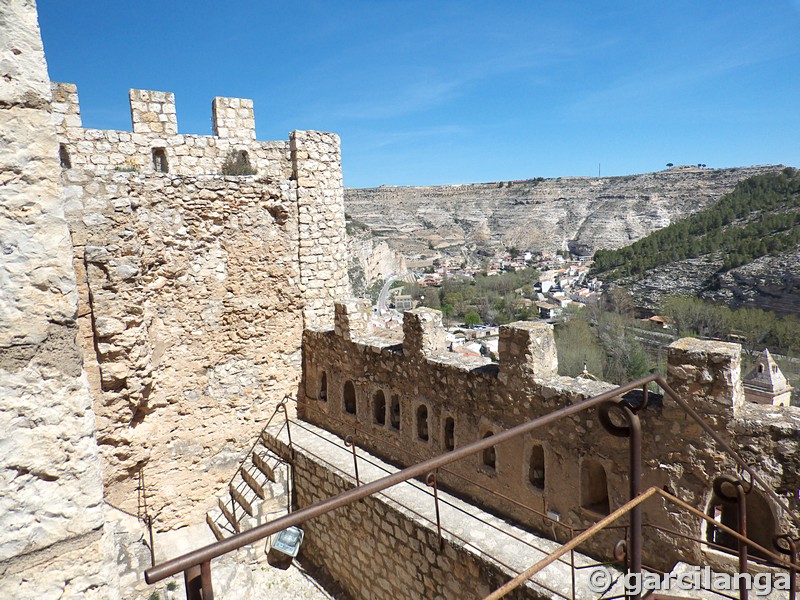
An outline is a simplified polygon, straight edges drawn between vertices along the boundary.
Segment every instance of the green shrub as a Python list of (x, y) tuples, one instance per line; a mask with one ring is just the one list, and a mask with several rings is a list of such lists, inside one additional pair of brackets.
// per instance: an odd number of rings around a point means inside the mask
[(255, 175), (257, 172), (255, 168), (251, 166), (247, 152), (243, 150), (236, 151), (232, 150), (227, 156), (222, 167), (222, 175), (229, 176), (236, 176)]

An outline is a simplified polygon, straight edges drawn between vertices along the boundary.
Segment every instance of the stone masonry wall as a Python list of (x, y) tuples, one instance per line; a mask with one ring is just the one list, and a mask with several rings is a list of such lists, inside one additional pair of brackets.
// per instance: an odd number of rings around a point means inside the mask
[[(296, 395), (300, 369), (300, 346), (303, 327), (332, 321), (333, 301), (348, 294), (339, 136), (330, 133), (293, 131), (288, 141), (256, 142), (252, 100), (216, 97), (213, 102), (214, 137), (178, 134), (174, 95), (165, 92), (130, 90), (133, 132), (82, 129), (76, 86), (56, 83), (52, 89), (62, 161), (62, 179), (80, 292), (79, 321), (97, 413), (108, 500), (117, 507), (136, 512), (138, 474), (142, 469), (160, 530), (200, 521), (231, 476), (245, 449), (284, 394)], [(222, 164), (230, 151), (246, 152), (256, 175), (222, 177)]]
[(23, 0), (0, 0), (0, 57), (5, 75), (0, 81), (0, 264), (0, 497), (0, 598), (114, 598), (117, 594), (110, 555), (111, 539), (104, 526), (102, 481), (91, 398), (76, 337), (77, 287), (71, 260), (72, 250), (59, 186), (58, 143), (52, 121), (49, 84), (34, 2)]
[(296, 181), (299, 215), (299, 239), (300, 283), (306, 299), (305, 320), (307, 327), (331, 321), (333, 317), (333, 301), (344, 298), (349, 290), (345, 233), (344, 206), (344, 196), (339, 149), (340, 143), (338, 135), (311, 131), (293, 131), (290, 138), (293, 172)]
[[(439, 312), (419, 308), (405, 313), (403, 339), (401, 344), (370, 336), (365, 304), (350, 301), (336, 305), (336, 327), (305, 331), (302, 403), (297, 412), (305, 419), (341, 435), (354, 434), (358, 444), (388, 460), (405, 466), (612, 389), (610, 384), (557, 376), (552, 329), (549, 325), (523, 322), (501, 327), (499, 364), (464, 359), (443, 350)], [(613, 510), (628, 500), (628, 440), (611, 436), (600, 426), (595, 409), (578, 414), (524, 437), (495, 447), (495, 456), (476, 456), (451, 465), (441, 475), (442, 484), (547, 535), (566, 540), (566, 530), (543, 515), (577, 529), (592, 525), (605, 510)], [(797, 509), (798, 435), (800, 420), (794, 409), (770, 407), (770, 415), (783, 424), (768, 431), (756, 427), (751, 412), (761, 407), (743, 406), (740, 373), (740, 348), (733, 344), (682, 339), (669, 348), (669, 382), (727, 441), (745, 452), (771, 485)], [(655, 398), (641, 414), (643, 434), (643, 489), (653, 485), (671, 490), (688, 503), (706, 510), (711, 498), (711, 482), (717, 474), (735, 472), (733, 463), (672, 400)], [(679, 559), (706, 565), (698, 545), (669, 538), (650, 527), (645, 530), (646, 563), (669, 568)], [(675, 510), (666, 511), (655, 503), (645, 507), (645, 522), (699, 537), (705, 530), (701, 522)], [(617, 537), (617, 533), (596, 538), (594, 549), (598, 555), (608, 555)], [(599, 488), (608, 494), (608, 508), (592, 506), (591, 497)], [(777, 521), (781, 512), (769, 503)], [(597, 475), (603, 469), (607, 482)]]
[(228, 481), (243, 449), (283, 395), (296, 393), (304, 300), (299, 289), (297, 213), (293, 187), (287, 182), (232, 178), (108, 173), (104, 176), (72, 168), (64, 173), (67, 214), (72, 234), (80, 291), (80, 321), (84, 348), (94, 368), (90, 370), (96, 406), (100, 446), (105, 464), (106, 495), (113, 505), (136, 512), (138, 472), (142, 467), (159, 528), (191, 523), (215, 501), (214, 494)]
[[(448, 538), (440, 549), (435, 527), (401, 506), (378, 495), (341, 508), (303, 523), (304, 537), (300, 558), (321, 568), (343, 587), (350, 597), (380, 600), (393, 600), (426, 598), (433, 600), (482, 598), (509, 580), (512, 575), (503, 571), (496, 565)], [(300, 449), (292, 450), (274, 438), (270, 438), (271, 446), (286, 458), (293, 455), (294, 506), (299, 509), (354, 488), (355, 481), (330, 469), (323, 459)], [(509, 594), (510, 599), (541, 598), (533, 589), (522, 587)]]
[[(293, 175), (288, 141), (256, 141), (252, 100), (235, 98), (215, 98), (212, 104), (214, 135), (179, 134), (173, 93), (145, 90), (129, 90), (133, 132), (83, 128), (77, 88), (73, 83), (52, 83), (54, 120), (60, 143), (64, 145), (72, 167), (101, 172), (123, 169), (134, 169), (143, 173), (155, 173), (154, 150), (163, 149), (167, 164), (167, 172), (187, 175), (220, 174), (225, 160), (231, 152), (247, 152), (249, 161), (259, 175), (287, 179)], [(338, 157), (338, 149), (332, 155)]]

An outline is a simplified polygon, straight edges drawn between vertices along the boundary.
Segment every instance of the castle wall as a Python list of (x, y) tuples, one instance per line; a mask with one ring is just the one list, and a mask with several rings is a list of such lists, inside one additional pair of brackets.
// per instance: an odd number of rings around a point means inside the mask
[[(305, 331), (302, 406), (297, 410), (306, 420), (342, 435), (353, 434), (358, 444), (392, 462), (406, 466), (545, 414), (614, 388), (609, 384), (557, 376), (554, 340), (550, 325), (518, 322), (501, 328), (499, 364), (468, 362), (444, 350), (439, 312), (421, 308), (405, 313), (402, 345), (370, 337), (365, 304), (350, 300), (337, 305), (335, 329), (321, 328)], [(620, 507), (628, 498), (628, 440), (611, 436), (600, 426), (595, 409), (561, 421), (519, 439), (495, 447), (495, 456), (477, 455), (446, 467), (439, 475), (443, 484), (483, 505), (561, 540), (568, 537), (564, 525), (580, 529), (593, 524), (603, 512)], [(780, 468), (766, 468), (764, 459), (752, 461), (775, 490), (796, 504), (798, 455), (786, 453), (796, 450), (800, 422), (786, 409), (784, 433), (768, 435), (744, 423), (753, 407), (744, 407), (740, 373), (740, 347), (730, 344), (683, 339), (669, 348), (669, 382), (726, 440), (736, 445), (744, 427), (751, 432), (746, 444), (753, 457), (782, 445)], [(642, 414), (644, 476), (642, 486), (667, 487), (692, 505), (704, 508), (709, 504), (712, 478), (723, 472), (735, 472), (733, 462), (668, 398), (652, 402)], [(678, 558), (703, 565), (699, 545), (645, 529), (646, 559), (655, 566), (670, 567)], [(645, 521), (699, 538), (704, 530), (700, 520), (654, 505), (645, 507)], [(620, 532), (598, 537), (593, 549), (600, 555), (608, 555)], [(591, 492), (603, 486), (609, 501), (605, 510), (591, 505)], [(399, 405), (399, 428), (392, 421), (394, 401)], [(601, 466), (608, 483), (597, 483)], [(449, 418), (452, 422), (452, 446), (449, 441)], [(324, 372), (326, 390), (320, 394)], [(354, 402), (347, 382), (353, 384)], [(543, 454), (543, 468), (536, 464)]]
[[(72, 167), (88, 169), (98, 173), (119, 170), (133, 170), (143, 173), (153, 173), (157, 171), (154, 161), (154, 150), (163, 149), (169, 173), (186, 175), (221, 174), (225, 160), (231, 152), (247, 152), (249, 162), (259, 176), (287, 179), (292, 178), (292, 167), (288, 141), (256, 141), (252, 100), (233, 98), (215, 98), (212, 104), (214, 135), (179, 134), (173, 93), (145, 90), (130, 90), (132, 131), (106, 130), (83, 128), (77, 88), (73, 83), (52, 83), (52, 90), (54, 119), (60, 143), (65, 146)], [(338, 147), (328, 151), (338, 159)]]
[(3, 23), (0, 50), (5, 76), (0, 82), (0, 243), (0, 447), (0, 516), (0, 598), (115, 598), (115, 574), (109, 558), (113, 543), (104, 526), (102, 482), (91, 397), (76, 337), (77, 287), (71, 260), (72, 252), (59, 182), (58, 143), (52, 121), (49, 84), (34, 2), (22, 0), (1, 0), (0, 11)]
[[(142, 469), (157, 527), (163, 529), (200, 521), (232, 475), (245, 449), (284, 394), (296, 395), (300, 371), (300, 343), (303, 328), (333, 321), (333, 301), (347, 294), (340, 142), (336, 134), (295, 130), (286, 141), (256, 142), (252, 100), (216, 97), (212, 104), (213, 136), (179, 135), (173, 93), (131, 89), (132, 132), (83, 129), (75, 85), (53, 84), (55, 122), (61, 148), (64, 195), (80, 289), (79, 322), (97, 412), (107, 498), (117, 507), (136, 512), (138, 475)], [(246, 152), (255, 175), (220, 176), (230, 152)]]
[(142, 467), (159, 528), (188, 523), (213, 504), (215, 492), (229, 480), (240, 453), (284, 394), (295, 394), (299, 372), (298, 341), (302, 333), (304, 300), (298, 286), (297, 212), (292, 187), (271, 181), (243, 182), (213, 177), (149, 176), (136, 173), (94, 174), (74, 169), (65, 173), (68, 218), (74, 243), (76, 268), (81, 276), (81, 318), (84, 350), (98, 364), (93, 379), (107, 494), (111, 504), (136, 512), (138, 470)]

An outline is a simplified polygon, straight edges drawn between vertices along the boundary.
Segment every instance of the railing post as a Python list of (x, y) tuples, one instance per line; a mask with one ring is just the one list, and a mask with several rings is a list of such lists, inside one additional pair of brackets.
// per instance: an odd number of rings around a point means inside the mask
[(206, 561), (200, 564), (200, 574), (202, 593), (202, 600), (213, 600), (214, 596), (211, 575), (211, 565), (210, 561)]
[(435, 504), (435, 512), (439, 547), (440, 551), (443, 549), (443, 544), (442, 529), (441, 525), (439, 504), (437, 479), (436, 472), (434, 471), (427, 475), (426, 482), (427, 485), (433, 488)]
[[(629, 500), (633, 500), (641, 494), (641, 424), (637, 414), (626, 402), (609, 402), (602, 404), (599, 408), (599, 419), (604, 428), (615, 437), (629, 437)], [(642, 568), (642, 519), (641, 506), (637, 504), (630, 509), (630, 535), (626, 553), (629, 561), (628, 572), (640, 575)], [(617, 425), (610, 419), (610, 413), (613, 409), (622, 413), (626, 422), (626, 426)], [(627, 597), (631, 600), (638, 600), (642, 594), (632, 594)], [(644, 403), (648, 399), (645, 392)]]
[[(731, 475), (721, 475), (714, 480), (713, 485), (713, 489), (714, 495), (722, 501), (731, 504), (735, 503), (737, 506), (737, 529), (739, 534), (747, 538), (746, 510), (746, 495), (749, 490), (745, 490), (745, 486), (741, 478)], [(738, 568), (738, 572), (742, 574), (747, 573), (748, 567), (748, 545), (741, 539), (737, 538)], [(746, 586), (739, 586), (739, 596), (740, 600), (747, 600), (748, 596), (748, 591)], [(735, 490), (735, 496), (726, 492), (726, 486), (732, 486)]]
[(789, 573), (790, 581), (789, 600), (795, 600), (796, 596), (796, 586), (797, 570), (794, 566), (798, 560), (798, 552), (796, 540), (788, 534), (783, 534), (775, 537), (774, 544), (780, 552), (789, 556), (789, 560), (791, 564), (788, 569)]
[(356, 448), (352, 435), (347, 435), (344, 441), (346, 447), (350, 447), (352, 451), (356, 483), (357, 487), (360, 487), (360, 482), (357, 457)]
[(286, 428), (287, 432), (288, 444), (290, 450), (290, 454), (292, 462), (294, 462), (295, 454), (292, 442), (290, 426), (290, 421), (288, 415), (288, 411), (286, 407), (286, 403), (290, 396), (285, 396), (276, 408), (276, 413), (278, 409), (282, 409), (284, 414)]
[(570, 556), (571, 578), (571, 593), (572, 591), (571, 599), (575, 600), (576, 596), (576, 577), (575, 568), (574, 549), (570, 551)]
[(147, 515), (147, 523), (149, 535), (150, 547), (151, 562), (151, 566), (155, 566), (155, 560), (154, 537), (153, 531), (152, 516)]

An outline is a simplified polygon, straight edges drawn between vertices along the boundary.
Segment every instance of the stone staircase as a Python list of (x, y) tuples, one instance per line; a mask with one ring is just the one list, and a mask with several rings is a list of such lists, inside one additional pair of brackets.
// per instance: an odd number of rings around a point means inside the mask
[(209, 511), (206, 516), (206, 521), (217, 539), (221, 540), (235, 534), (272, 520), (287, 513), (290, 494), (290, 465), (268, 449), (263, 434), (228, 486), (218, 498), (218, 506)]

